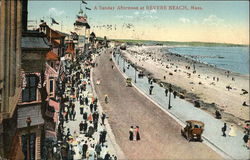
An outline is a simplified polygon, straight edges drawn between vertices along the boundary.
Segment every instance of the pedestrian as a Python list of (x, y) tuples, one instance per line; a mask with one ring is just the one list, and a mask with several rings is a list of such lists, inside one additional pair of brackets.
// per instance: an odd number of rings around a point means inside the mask
[(94, 121), (93, 125), (94, 123), (94, 130), (97, 131), (98, 125), (98, 121)]
[(69, 127), (67, 130), (66, 139), (70, 139), (69, 138), (71, 135)]
[(141, 140), (140, 139), (139, 126), (136, 126), (135, 132), (136, 138), (137, 141)]
[(95, 103), (93, 104), (94, 110), (95, 111), (97, 111), (97, 104)]
[(91, 138), (92, 138), (92, 136), (94, 133), (94, 127), (92, 126), (92, 122), (90, 122), (90, 124), (88, 128), (88, 131), (87, 136)]
[(152, 85), (154, 81), (154, 79), (151, 79), (150, 84)]
[(99, 98), (95, 98), (94, 103), (95, 104), (97, 105), (98, 99)]
[(97, 116), (97, 114), (99, 113), (95, 112), (93, 114), (93, 121), (98, 121)]
[(96, 121), (100, 120), (99, 119), (99, 114), (96, 110)]
[(102, 138), (103, 136), (102, 140), (103, 138), (103, 143), (106, 142), (106, 138), (107, 132), (104, 128), (102, 132)]
[(88, 124), (86, 120), (85, 122), (84, 120), (83, 127), (84, 134), (86, 134), (87, 128), (88, 128)]
[(73, 102), (72, 106), (72, 110), (75, 110), (75, 104)]
[(150, 84), (151, 79), (148, 75), (148, 83)]
[(102, 150), (100, 143), (98, 142), (95, 147), (95, 149), (97, 156), (97, 160), (99, 158)]
[(102, 118), (101, 116), (102, 124), (102, 125), (106, 125), (104, 123), (105, 117), (106, 119), (106, 114), (102, 113)]
[(91, 114), (93, 111), (93, 103), (91, 103), (89, 107), (90, 107)]
[(72, 114), (73, 122), (75, 120), (76, 112), (75, 110), (72, 110)]
[(175, 91), (173, 93), (175, 99), (177, 95), (177, 92)]
[(154, 86), (151, 85), (149, 89), (149, 95), (152, 95), (152, 91)]
[(88, 105), (89, 101), (87, 95), (85, 98), (85, 103), (88, 107), (89, 103)]
[(88, 121), (91, 122), (93, 121), (93, 117), (91, 112), (88, 117)]
[(86, 158), (86, 153), (88, 149), (87, 141), (86, 140), (82, 147), (82, 154), (83, 158)]
[(108, 101), (108, 95), (106, 93), (105, 98), (105, 102), (107, 105)]
[(84, 124), (82, 120), (79, 125), (79, 129), (80, 133), (82, 132), (84, 128)]
[(250, 134), (250, 125), (247, 123), (244, 127), (244, 128), (248, 135)]
[(70, 120), (72, 120), (73, 116), (72, 112), (72, 108), (70, 106), (68, 110)]
[(227, 124), (225, 122), (223, 128), (222, 126), (222, 131), (223, 135), (222, 136), (226, 137), (226, 134), (225, 133), (227, 129)]
[(104, 160), (110, 160), (110, 155), (108, 151), (107, 150), (106, 156), (105, 154)]
[(166, 87), (165, 92), (165, 96), (168, 96), (168, 89)]
[(133, 132), (133, 126), (131, 126), (129, 130), (129, 140), (132, 141), (133, 141), (134, 137)]
[(83, 116), (83, 120), (85, 120), (86, 121), (88, 116), (86, 111), (85, 113), (84, 111)]
[(100, 130), (99, 139), (99, 143), (102, 144), (102, 147), (104, 142), (103, 141), (103, 135), (102, 137), (103, 132), (101, 131)]
[(82, 105), (80, 105), (80, 114), (83, 114), (84, 108), (84, 106)]
[(68, 122), (69, 114), (67, 110), (65, 113), (65, 118), (67, 124)]
[(245, 144), (242, 146), (247, 146), (248, 138), (249, 140), (249, 136), (245, 131), (245, 135), (243, 136), (243, 140)]
[(232, 137), (236, 136), (237, 135), (236, 131), (236, 127), (233, 125), (231, 125), (230, 128), (229, 134), (228, 135)]
[(217, 109), (215, 113), (215, 118), (217, 119), (221, 119), (221, 115), (219, 111)]

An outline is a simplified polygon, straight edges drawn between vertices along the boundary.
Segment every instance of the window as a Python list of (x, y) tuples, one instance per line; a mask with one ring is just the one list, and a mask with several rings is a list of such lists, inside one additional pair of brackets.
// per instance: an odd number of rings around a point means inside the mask
[(54, 79), (50, 80), (50, 91), (48, 92), (52, 93), (53, 91), (53, 80)]
[[(31, 133), (31, 134), (22, 135), (21, 137), (22, 143), (22, 151), (24, 155), (24, 159), (26, 160), (27, 159), (34, 160), (37, 158), (35, 157), (36, 151), (36, 135), (35, 133)], [(29, 145), (29, 156), (29, 158), (27, 153), (28, 146)], [(29, 139), (29, 143), (28, 145), (28, 137)]]
[(51, 60), (50, 65), (53, 69), (54, 67), (54, 62), (52, 61)]
[(22, 102), (27, 102), (36, 101), (37, 93), (36, 94), (38, 82), (38, 77), (35, 75), (27, 75), (26, 78), (26, 83), (27, 81), (26, 87), (27, 88), (23, 89), (22, 94)]

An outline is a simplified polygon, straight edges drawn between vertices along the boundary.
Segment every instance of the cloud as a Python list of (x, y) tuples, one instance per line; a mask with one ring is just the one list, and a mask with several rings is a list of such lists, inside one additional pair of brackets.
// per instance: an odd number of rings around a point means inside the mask
[(216, 26), (220, 24), (223, 24), (224, 20), (224, 19), (219, 18), (215, 15), (211, 15), (208, 17), (203, 19), (202, 25), (203, 24), (208, 25), (212, 25)]
[(179, 18), (179, 21), (183, 23), (190, 23), (190, 19), (182, 17), (183, 18)]
[(62, 9), (62, 11), (57, 10), (59, 9), (53, 8), (49, 8), (49, 15), (54, 16), (60, 16), (65, 13)]

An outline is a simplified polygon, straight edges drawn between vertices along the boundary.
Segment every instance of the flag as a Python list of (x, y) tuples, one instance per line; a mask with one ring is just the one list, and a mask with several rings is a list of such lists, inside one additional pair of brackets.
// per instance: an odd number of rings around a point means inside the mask
[(88, 3), (82, 0), (83, 5), (84, 4), (86, 4)]
[(86, 7), (84, 7), (88, 10), (92, 10), (90, 8)]
[(52, 23), (52, 25), (55, 24), (59, 25), (59, 23), (54, 20), (56, 19), (52, 18), (51, 17)]

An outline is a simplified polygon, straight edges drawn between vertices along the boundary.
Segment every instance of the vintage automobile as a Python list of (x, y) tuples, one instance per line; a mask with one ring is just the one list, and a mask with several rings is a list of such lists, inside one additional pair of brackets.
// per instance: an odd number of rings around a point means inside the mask
[(132, 78), (127, 78), (126, 81), (126, 86), (131, 87), (132, 87)]
[(186, 125), (182, 130), (181, 128), (181, 133), (188, 141), (195, 140), (202, 141), (201, 137), (204, 130), (204, 123), (200, 121), (194, 120), (188, 120), (187, 122), (186, 120)]

